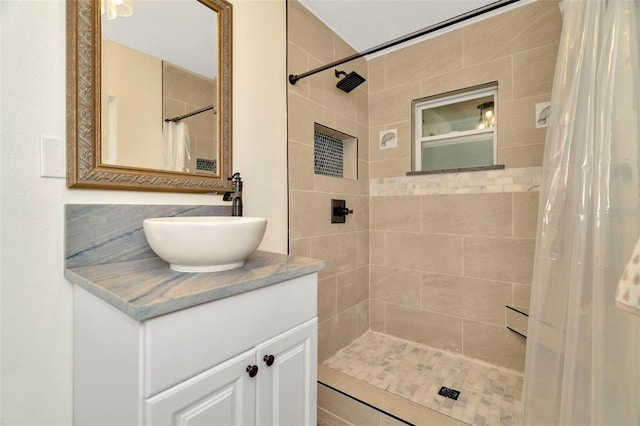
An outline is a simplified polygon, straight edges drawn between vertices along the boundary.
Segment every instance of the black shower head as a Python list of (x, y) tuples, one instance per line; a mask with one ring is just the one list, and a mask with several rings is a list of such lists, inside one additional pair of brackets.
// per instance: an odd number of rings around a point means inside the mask
[(347, 75), (346, 72), (342, 71), (335, 70), (335, 75), (338, 79), (341, 75), (345, 75), (345, 77), (337, 83), (336, 87), (342, 90), (347, 93), (348, 93), (367, 80), (354, 71)]

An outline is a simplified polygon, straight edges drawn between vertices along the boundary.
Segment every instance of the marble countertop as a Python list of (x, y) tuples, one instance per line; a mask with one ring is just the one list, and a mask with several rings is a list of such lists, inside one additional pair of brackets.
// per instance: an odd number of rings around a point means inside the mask
[(244, 267), (222, 272), (202, 273), (184, 273), (171, 270), (166, 262), (159, 258), (153, 258), (71, 268), (65, 269), (65, 276), (70, 282), (83, 288), (120, 310), (135, 320), (144, 320), (175, 311), (253, 290), (319, 271), (325, 267), (325, 262), (320, 260), (261, 251), (256, 251), (247, 260)]

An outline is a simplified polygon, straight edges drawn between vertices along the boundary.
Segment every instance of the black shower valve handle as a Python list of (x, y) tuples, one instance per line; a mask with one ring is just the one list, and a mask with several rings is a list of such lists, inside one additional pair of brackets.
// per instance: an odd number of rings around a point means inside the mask
[(353, 214), (354, 211), (345, 207), (335, 207), (334, 211), (336, 216), (346, 216), (350, 214)]

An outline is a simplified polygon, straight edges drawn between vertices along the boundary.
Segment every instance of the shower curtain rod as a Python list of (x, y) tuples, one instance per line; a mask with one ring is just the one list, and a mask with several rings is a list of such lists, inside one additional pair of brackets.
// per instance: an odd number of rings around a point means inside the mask
[[(210, 105), (186, 114), (169, 119), (166, 119), (163, 121), (168, 122), (172, 122), (170, 121), (176, 122), (181, 121), (181, 120), (201, 113), (204, 112), (214, 109), (214, 105)], [(215, 110), (214, 113), (216, 113)]]
[(499, 0), (492, 3), (465, 13), (409, 34), (395, 39), (377, 46), (333, 62), (298, 75), (289, 74), (288, 80), (294, 86), (297, 81), (317, 73), (351, 61), (389, 48), (422, 36), (445, 28), (498, 9), (521, 0)]

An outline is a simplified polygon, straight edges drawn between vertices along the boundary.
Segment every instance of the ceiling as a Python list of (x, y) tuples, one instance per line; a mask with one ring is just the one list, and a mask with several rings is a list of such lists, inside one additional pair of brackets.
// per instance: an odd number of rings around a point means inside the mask
[(133, 15), (126, 17), (119, 17), (109, 21), (103, 13), (101, 27), (101, 37), (118, 43), (210, 78), (217, 76), (217, 55), (211, 53), (217, 51), (217, 14), (208, 7), (196, 1), (181, 2), (167, 1), (150, 1), (134, 1)]
[[(300, 0), (301, 3), (319, 19), (356, 50), (360, 52), (433, 25), (473, 10), (495, 2), (495, 0)], [(520, 0), (515, 3), (466, 22), (465, 24), (529, 3), (534, 0)]]

